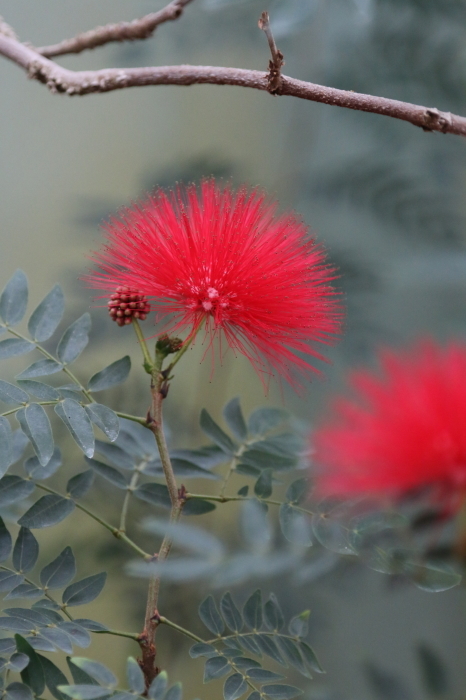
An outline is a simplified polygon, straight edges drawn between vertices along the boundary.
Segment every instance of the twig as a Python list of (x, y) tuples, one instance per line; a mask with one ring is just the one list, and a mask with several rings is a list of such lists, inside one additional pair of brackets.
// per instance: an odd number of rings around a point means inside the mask
[(284, 57), (281, 51), (277, 47), (270, 27), (269, 14), (264, 11), (262, 13), (258, 23), (259, 28), (265, 32), (268, 41), (272, 57), (272, 58), (269, 62), (268, 91), (273, 95), (281, 94), (282, 79), (281, 78), (281, 69), (284, 64)]
[[(70, 95), (84, 95), (92, 93), (102, 93), (130, 87), (156, 85), (174, 85), (185, 86), (197, 84), (230, 85), (268, 91), (268, 75), (260, 71), (220, 67), (187, 65), (96, 70), (92, 71), (70, 71), (45, 58), (34, 49), (0, 33), (0, 53), (24, 69), (29, 77), (45, 84), (52, 92)], [(466, 118), (432, 108), (391, 99), (342, 90), (298, 80), (281, 75), (281, 94), (320, 103), (387, 116), (408, 122), (425, 130), (466, 136)]]
[(46, 57), (50, 57), (73, 53), (79, 53), (87, 49), (93, 49), (111, 42), (142, 40), (151, 37), (157, 26), (165, 22), (178, 19), (182, 14), (185, 6), (193, 0), (174, 0), (158, 12), (151, 13), (141, 18), (128, 22), (121, 22), (98, 27), (80, 34), (73, 38), (64, 40), (56, 44), (37, 48), (37, 52)]

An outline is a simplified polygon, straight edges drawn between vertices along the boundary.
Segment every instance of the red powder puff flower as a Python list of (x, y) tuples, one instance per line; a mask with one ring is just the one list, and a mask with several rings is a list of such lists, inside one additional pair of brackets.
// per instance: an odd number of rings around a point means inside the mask
[(466, 493), (466, 343), (452, 342), (443, 350), (431, 340), (425, 340), (406, 352), (382, 350), (379, 357), (384, 376), (380, 377), (369, 371), (352, 372), (350, 382), (356, 393), (354, 400), (339, 398), (333, 402), (334, 417), (321, 425), (314, 434), (315, 462), (319, 470), (317, 481), (318, 490), (322, 495), (344, 497), (366, 494), (378, 497), (391, 496), (398, 497), (430, 487), (438, 500), (450, 499), (447, 509), (457, 509)]
[(303, 372), (315, 369), (299, 353), (323, 359), (312, 343), (331, 344), (339, 330), (342, 315), (338, 294), (330, 284), (336, 273), (327, 263), (324, 251), (308, 234), (306, 226), (292, 213), (277, 215), (277, 204), (269, 201), (258, 189), (249, 193), (244, 186), (235, 193), (229, 185), (221, 187), (211, 179), (202, 182), (198, 190), (195, 186), (179, 187), (167, 194), (160, 190), (146, 200), (122, 211), (105, 226), (107, 243), (93, 258), (100, 269), (86, 278), (92, 287), (105, 289), (111, 292), (122, 285), (150, 299), (157, 307), (157, 320), (170, 316), (167, 332), (174, 334), (187, 331), (189, 340), (203, 327), (211, 341), (217, 336), (223, 336), (231, 348), (247, 356), (260, 375), (276, 370), (290, 381), (293, 367)]

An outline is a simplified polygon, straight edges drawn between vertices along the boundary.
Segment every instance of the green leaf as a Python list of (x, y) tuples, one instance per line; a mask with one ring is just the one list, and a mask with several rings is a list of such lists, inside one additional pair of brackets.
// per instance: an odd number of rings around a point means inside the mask
[(355, 555), (354, 550), (349, 541), (348, 536), (348, 527), (354, 505), (355, 504), (351, 502), (335, 505), (330, 501), (325, 501), (319, 505), (319, 512), (312, 517), (312, 526), (314, 534), (319, 542), (326, 548), (335, 553), (347, 555)]
[(261, 450), (258, 443), (254, 445), (254, 447), (245, 451), (241, 456), (241, 460), (243, 464), (247, 464), (261, 470), (270, 468), (276, 471), (282, 471), (291, 469), (297, 466), (297, 457), (292, 455), (285, 455), (269, 453)]
[[(248, 670), (254, 668), (261, 668), (260, 663), (252, 659), (245, 657), (239, 656), (234, 656), (232, 659), (232, 663), (234, 663), (236, 667), (241, 669)], [(233, 652), (235, 650), (230, 650)]]
[(73, 663), (72, 659), (67, 656), (66, 660), (72, 676), (74, 683), (77, 684), (98, 685), (96, 680), (86, 672)]
[(123, 383), (128, 377), (131, 367), (131, 358), (127, 355), (122, 358), (112, 363), (102, 370), (93, 375), (89, 381), (87, 389), (91, 392), (101, 391)]
[(76, 622), (74, 619), (73, 622), (67, 622), (69, 621), (61, 622), (58, 626), (59, 629), (67, 634), (72, 644), (76, 644), (76, 646), (83, 647), (88, 647), (91, 642), (91, 636), (87, 630)]
[(0, 571), (0, 592), (10, 591), (22, 583), (25, 577), (8, 571)]
[(97, 632), (108, 631), (109, 628), (105, 625), (96, 621), (85, 618), (77, 618), (73, 621), (78, 624), (85, 629), (90, 631)]
[(458, 573), (450, 566), (441, 562), (424, 562), (421, 564), (414, 562), (407, 561), (403, 566), (404, 571), (411, 579), (416, 586), (422, 590), (430, 592), (442, 592), (457, 586), (461, 583), (462, 576)]
[(426, 690), (431, 696), (436, 697), (445, 695), (449, 692), (450, 688), (447, 669), (442, 660), (433, 649), (425, 644), (419, 644), (417, 648), (417, 654), (422, 676), (423, 683)]
[(72, 399), (67, 398), (62, 402), (57, 404), (54, 409), (56, 413), (64, 423), (70, 432), (75, 441), (87, 457), (92, 457), (94, 453), (95, 443), (92, 425), (86, 412), (80, 404)]
[(5, 561), (9, 556), (11, 552), (12, 546), (12, 539), (11, 535), (6, 527), (4, 521), (0, 516), (0, 562)]
[(223, 410), (223, 414), (226, 422), (235, 437), (242, 443), (247, 437), (247, 426), (241, 410), (239, 397), (235, 397), (227, 403)]
[(44, 466), (48, 463), (52, 456), (54, 451), (54, 445), (52, 431), (49, 419), (43, 407), (35, 402), (16, 412), (16, 417), (20, 424), (21, 428), (32, 444), (41, 465)]
[(249, 598), (244, 605), (243, 610), (243, 617), (246, 624), (251, 630), (258, 630), (261, 628), (263, 619), (262, 602), (261, 590), (257, 589)]
[(219, 655), (216, 650), (211, 644), (203, 643), (197, 643), (192, 646), (189, 651), (191, 658), (196, 658), (204, 656), (208, 658)]
[(194, 515), (201, 515), (212, 511), (216, 509), (215, 503), (210, 502), (206, 500), (200, 499), (189, 499), (186, 503), (183, 508), (183, 515), (187, 516)]
[(63, 365), (52, 359), (43, 359), (35, 362), (28, 367), (15, 378), (19, 381), (20, 380), (32, 379), (36, 377), (49, 375), (57, 373), (63, 369)]
[[(17, 631), (29, 633), (35, 630), (36, 624), (22, 618), (10, 617), (0, 617), (0, 629), (3, 629), (11, 631)], [(6, 571), (1, 573), (7, 573)]]
[(43, 670), (45, 678), (45, 682), (48, 689), (52, 696), (58, 700), (64, 700), (65, 696), (58, 690), (58, 686), (68, 683), (66, 676), (63, 673), (56, 665), (47, 658), (38, 654)]
[(13, 432), (13, 448), (12, 463), (15, 463), (20, 460), (23, 455), (26, 448), (29, 444), (29, 440), (20, 428), (19, 428)]
[(254, 691), (248, 696), (247, 700), (261, 700), (261, 695), (258, 691)]
[(14, 326), (22, 320), (26, 310), (28, 299), (28, 285), (27, 278), (24, 272), (18, 269), (10, 279), (2, 292), (0, 299), (0, 315), (5, 323), (10, 326)]
[(199, 606), (198, 612), (201, 619), (205, 626), (215, 635), (221, 635), (224, 630), (224, 624), (216, 605), (212, 595), (209, 595)]
[(274, 684), (269, 685), (262, 686), (262, 691), (272, 700), (289, 700), (302, 694), (304, 694), (302, 690), (296, 687), (290, 685)]
[(9, 664), (10, 668), (15, 671), (18, 672), (22, 671), (29, 663), (29, 657), (22, 653), (15, 653), (10, 657)]
[(164, 696), (168, 681), (167, 671), (161, 671), (155, 678), (152, 682), (148, 690), (148, 696), (149, 700), (162, 700), (163, 696)]
[(95, 472), (114, 485), (121, 489), (126, 490), (128, 487), (128, 481), (124, 475), (114, 468), (107, 465), (97, 460), (86, 458), (86, 461)]
[(249, 431), (255, 435), (262, 435), (277, 427), (289, 419), (289, 412), (284, 409), (264, 407), (261, 407), (252, 412), (249, 418), (248, 423)]
[(275, 643), (281, 654), (286, 662), (298, 670), (303, 675), (308, 678), (312, 678), (312, 677), (304, 660), (298, 645), (299, 643), (284, 636), (276, 635), (274, 638)]
[(20, 573), (26, 573), (32, 569), (35, 565), (39, 554), (39, 545), (36, 539), (30, 530), (25, 527), (21, 527), (14, 546), (12, 559), (14, 568)]
[(200, 417), (200, 426), (204, 433), (227, 454), (231, 455), (235, 453), (236, 447), (231, 439), (215, 422), (207, 411), (206, 409), (202, 409)]
[(66, 487), (66, 493), (76, 500), (82, 498), (89, 490), (91, 488), (94, 481), (94, 471), (90, 469), (76, 475), (69, 480)]
[(284, 617), (276, 597), (272, 592), (264, 606), (264, 621), (269, 629), (279, 631), (284, 625)]
[(15, 338), (7, 338), (7, 339), (0, 341), (0, 359), (7, 359), (11, 357), (17, 357), (26, 354), (37, 347), (32, 343), (26, 340)]
[(272, 493), (273, 488), (272, 483), (273, 470), (269, 468), (268, 469), (264, 469), (259, 478), (256, 482), (254, 487), (254, 491), (255, 495), (259, 498), (269, 498)]
[(72, 657), (73, 664), (88, 674), (100, 684), (109, 688), (117, 685), (117, 678), (106, 666), (98, 662), (82, 657)]
[(145, 689), (145, 684), (144, 675), (138, 663), (132, 656), (127, 659), (127, 679), (128, 687), (135, 693), (142, 694)]
[(14, 588), (5, 598), (5, 600), (15, 599), (22, 598), (30, 599), (39, 598), (43, 593), (41, 589), (37, 587), (33, 584), (27, 583), (22, 583)]
[(254, 636), (254, 640), (259, 647), (262, 652), (267, 655), (278, 663), (282, 665), (286, 665), (274, 640), (270, 636), (263, 634), (257, 634)]
[(31, 336), (35, 340), (39, 342), (43, 342), (52, 336), (61, 321), (65, 308), (63, 291), (57, 283), (41, 302), (34, 311), (31, 316), (28, 323), (28, 329)]
[(57, 627), (50, 627), (46, 628), (41, 628), (41, 635), (59, 649), (65, 653), (70, 654), (74, 651), (69, 636), (64, 632)]
[(13, 462), (13, 435), (9, 421), (4, 417), (0, 415), (0, 476), (4, 475), (8, 468)]
[(299, 637), (303, 637), (307, 636), (309, 626), (308, 621), (310, 614), (310, 610), (307, 610), (292, 618), (288, 626), (289, 631), (291, 636)]
[(101, 429), (108, 438), (112, 442), (118, 438), (120, 428), (120, 424), (118, 416), (113, 410), (104, 405), (95, 403), (84, 406), (91, 422)]
[(148, 483), (140, 486), (134, 490), (133, 495), (139, 499), (152, 504), (167, 508), (171, 508), (171, 502), (167, 487), (165, 485), (154, 483)]
[(245, 497), (249, 496), (248, 495), (249, 489), (249, 485), (245, 485), (238, 490), (237, 495)]
[(17, 634), (15, 636), (16, 644), (18, 652), (26, 654), (29, 658), (29, 665), (21, 672), (21, 676), (23, 683), (30, 687), (35, 696), (40, 696), (43, 692), (45, 688), (45, 678), (42, 666), (39, 658), (37, 654), (30, 644), (21, 635)]
[(33, 696), (31, 691), (29, 687), (22, 683), (14, 682), (9, 684), (6, 688), (5, 697), (4, 695), (5, 700), (33, 700)]
[(0, 507), (8, 506), (26, 498), (35, 490), (35, 484), (30, 481), (24, 481), (21, 477), (13, 475), (7, 475), (0, 479)]
[(254, 552), (264, 553), (268, 548), (272, 534), (269, 520), (267, 514), (267, 506), (255, 499), (246, 501), (242, 503), (241, 516), (242, 514), (241, 524), (244, 538), (246, 542)]
[(59, 400), (60, 396), (59, 392), (55, 389), (47, 384), (33, 380), (23, 379), (17, 381), (24, 389), (26, 391), (42, 401)]
[(76, 562), (71, 547), (67, 546), (56, 558), (42, 569), (40, 573), (40, 583), (45, 589), (52, 590), (67, 586), (76, 574)]
[(67, 328), (57, 346), (57, 355), (60, 361), (64, 364), (69, 364), (76, 360), (87, 345), (89, 340), (88, 336), (91, 326), (91, 319), (89, 313), (86, 312)]
[(18, 521), (19, 525), (33, 529), (40, 529), (52, 526), (60, 522), (73, 512), (75, 505), (73, 501), (58, 495), (51, 494), (41, 497)]
[(205, 666), (203, 682), (206, 683), (212, 680), (223, 677), (225, 675), (230, 672), (231, 668), (230, 664), (227, 658), (223, 656), (217, 656), (207, 659)]
[(24, 464), (24, 467), (29, 477), (37, 481), (46, 479), (55, 474), (62, 464), (62, 458), (60, 449), (56, 445), (52, 456), (46, 465), (42, 466), (36, 456), (31, 457), (26, 460)]
[(317, 673), (325, 673), (316, 656), (313, 650), (306, 642), (300, 641), (298, 645), (304, 660), (309, 669)]
[(299, 505), (305, 500), (307, 495), (309, 492), (309, 479), (304, 477), (296, 480), (291, 483), (287, 489), (286, 493), (286, 497), (289, 502), (293, 504)]
[(236, 700), (247, 691), (248, 687), (247, 683), (242, 674), (236, 673), (226, 679), (224, 686), (223, 692), (224, 700)]
[(272, 455), (290, 456), (297, 457), (303, 448), (303, 442), (300, 437), (293, 433), (287, 432), (276, 435), (270, 435), (254, 443), (254, 447), (259, 451)]
[(10, 383), (0, 379), (0, 400), (9, 405), (15, 405), (27, 403), (29, 401), (29, 397), (27, 393), (21, 389), (14, 385)]
[(298, 510), (290, 504), (284, 503), (279, 507), (279, 520), (282, 532), (285, 538), (291, 543), (306, 547), (312, 546), (311, 531), (310, 523), (304, 513)]
[[(113, 465), (126, 470), (133, 471), (137, 463), (140, 462), (143, 457), (140, 458), (132, 457), (117, 444), (110, 444), (97, 439), (95, 442), (95, 448), (97, 453), (103, 456)], [(122, 421), (120, 419), (120, 434), (117, 441), (120, 443), (122, 438), (123, 432), (121, 429), (121, 425)]]
[(56, 688), (61, 692), (77, 700), (92, 700), (109, 695), (109, 690), (96, 685), (79, 684), (77, 685), (60, 685)]
[(72, 584), (65, 589), (62, 598), (63, 603), (68, 606), (76, 606), (91, 602), (100, 594), (105, 584), (107, 575), (104, 571), (98, 574), (90, 576)]
[(211, 558), (220, 558), (224, 552), (224, 548), (221, 540), (211, 533), (198, 527), (179, 522), (175, 523), (171, 523), (164, 520), (153, 518), (146, 518), (142, 524), (142, 528), (147, 531), (162, 536), (169, 536), (173, 544), (193, 552), (198, 553)]
[[(187, 478), (191, 477), (196, 478), (204, 478), (212, 480), (219, 480), (221, 477), (211, 471), (197, 465), (197, 464), (184, 459), (174, 458), (172, 456), (172, 465), (175, 475), (181, 478)], [(158, 473), (159, 474), (163, 473), (160, 463), (160, 469)], [(148, 469), (145, 473), (150, 473)]]
[(226, 592), (223, 596), (220, 602), (220, 611), (228, 627), (235, 632), (240, 632), (243, 626), (243, 620), (240, 612), (234, 602), (230, 592)]
[(248, 677), (253, 681), (260, 683), (260, 684), (278, 680), (282, 680), (285, 676), (260, 668), (253, 668), (248, 670)]
[[(3, 610), (3, 612), (13, 617), (17, 617), (31, 623), (35, 626), (39, 627), (41, 626), (45, 626), (50, 624), (50, 619), (44, 614), (34, 609), (31, 609), (15, 607), (13, 608), (8, 608)], [(60, 619), (61, 622), (61, 616)]]
[(182, 684), (179, 682), (169, 688), (165, 696), (164, 700), (181, 700), (182, 696)]

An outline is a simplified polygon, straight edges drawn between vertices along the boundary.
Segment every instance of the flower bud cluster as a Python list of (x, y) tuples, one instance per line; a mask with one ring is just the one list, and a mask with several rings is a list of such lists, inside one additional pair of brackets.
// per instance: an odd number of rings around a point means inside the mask
[(116, 292), (112, 294), (108, 303), (110, 317), (120, 326), (131, 324), (133, 318), (145, 320), (150, 310), (150, 306), (145, 295), (137, 290), (127, 286), (118, 286)]

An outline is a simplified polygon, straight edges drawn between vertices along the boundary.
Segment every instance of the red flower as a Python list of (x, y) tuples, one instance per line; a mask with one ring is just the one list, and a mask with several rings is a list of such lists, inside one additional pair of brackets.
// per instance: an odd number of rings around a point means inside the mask
[(277, 205), (256, 189), (249, 193), (244, 186), (235, 193), (229, 186), (220, 187), (212, 179), (201, 182), (199, 190), (194, 186), (179, 187), (167, 194), (160, 190), (143, 202), (121, 212), (105, 226), (107, 245), (92, 257), (101, 269), (86, 277), (91, 286), (112, 292), (122, 284), (145, 295), (158, 307), (156, 321), (170, 315), (167, 333), (186, 331), (191, 339), (203, 325), (210, 340), (222, 334), (232, 349), (246, 355), (260, 375), (276, 370), (290, 381), (293, 366), (302, 372), (315, 370), (300, 353), (323, 359), (312, 343), (332, 344), (340, 326), (342, 314), (338, 294), (330, 284), (335, 271), (327, 264), (324, 251), (307, 233), (307, 227), (292, 213), (276, 215)]
[(466, 492), (466, 344), (454, 341), (444, 350), (431, 341), (422, 341), (406, 352), (382, 351), (379, 357), (384, 376), (380, 377), (369, 371), (352, 372), (350, 381), (357, 394), (353, 400), (340, 398), (333, 402), (335, 416), (321, 425), (314, 434), (315, 461), (318, 466), (317, 486), (321, 494), (342, 497), (366, 494), (377, 496), (391, 495), (400, 496), (431, 486), (438, 499), (458, 497), (449, 507), (457, 508)]

